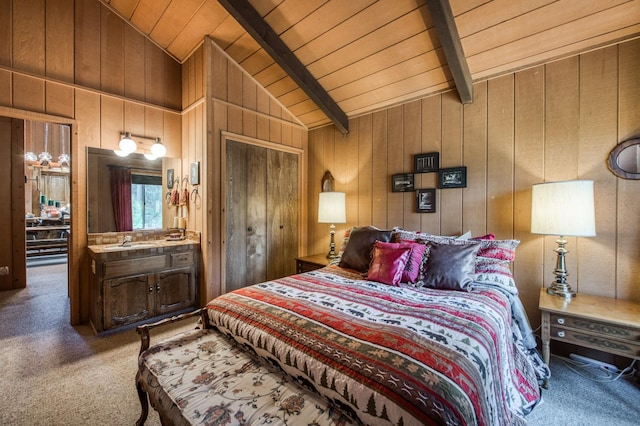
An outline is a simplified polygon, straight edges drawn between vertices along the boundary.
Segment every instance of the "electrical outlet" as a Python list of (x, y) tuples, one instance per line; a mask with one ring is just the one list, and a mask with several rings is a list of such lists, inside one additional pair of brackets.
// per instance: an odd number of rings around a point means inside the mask
[(10, 275), (9, 274), (9, 267), (7, 266), (3, 266), (1, 267), (0, 268), (0, 276)]

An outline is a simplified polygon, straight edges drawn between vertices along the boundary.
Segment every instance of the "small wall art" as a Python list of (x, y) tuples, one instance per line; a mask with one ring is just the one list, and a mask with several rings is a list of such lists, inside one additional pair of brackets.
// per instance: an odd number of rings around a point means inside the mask
[(453, 168), (439, 169), (439, 188), (445, 189), (448, 188), (464, 188), (467, 186), (466, 167), (457, 167)]
[(414, 190), (414, 178), (413, 174), (393, 174), (392, 177), (392, 192), (409, 192)]
[(190, 184), (193, 185), (199, 185), (200, 183), (200, 163), (198, 162), (192, 162), (190, 166)]
[(429, 188), (427, 189), (420, 189), (416, 190), (416, 211), (419, 213), (436, 213), (436, 188)]
[(167, 188), (169, 189), (173, 189), (174, 185), (174, 169), (167, 169)]
[(437, 172), (439, 168), (439, 152), (433, 152), (429, 153), (418, 154), (414, 155), (414, 173), (422, 173)]

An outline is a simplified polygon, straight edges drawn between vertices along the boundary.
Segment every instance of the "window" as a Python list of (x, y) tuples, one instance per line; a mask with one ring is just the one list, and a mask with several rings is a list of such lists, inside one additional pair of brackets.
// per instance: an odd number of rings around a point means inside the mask
[(136, 174), (132, 174), (132, 205), (133, 229), (162, 229), (162, 176), (155, 176)]

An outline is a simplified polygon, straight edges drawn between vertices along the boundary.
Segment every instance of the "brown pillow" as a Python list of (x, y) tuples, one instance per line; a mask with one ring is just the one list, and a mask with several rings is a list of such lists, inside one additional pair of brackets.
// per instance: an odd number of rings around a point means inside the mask
[(351, 231), (348, 242), (342, 255), (338, 266), (345, 268), (352, 269), (363, 273), (367, 271), (371, 262), (371, 258), (373, 246), (376, 241), (389, 242), (391, 237), (392, 231), (388, 230), (381, 230), (371, 226), (358, 228), (354, 227)]
[(429, 243), (430, 247), (429, 254), (424, 281), (424, 287), (438, 289), (470, 291), (475, 273), (475, 262), (478, 251), (480, 248), (480, 244), (467, 244), (463, 245), (455, 244), (449, 244)]

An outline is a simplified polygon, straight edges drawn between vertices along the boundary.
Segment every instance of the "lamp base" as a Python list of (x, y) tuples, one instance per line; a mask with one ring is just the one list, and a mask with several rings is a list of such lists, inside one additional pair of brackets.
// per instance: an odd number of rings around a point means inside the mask
[(552, 286), (547, 289), (548, 294), (562, 297), (567, 298), (572, 298), (576, 296), (576, 292), (571, 289), (569, 285), (562, 286), (558, 286), (555, 282)]
[(335, 231), (335, 225), (331, 223), (330, 228), (330, 250), (326, 256), (326, 258), (331, 259), (332, 259), (338, 256), (335, 250), (335, 243), (334, 239)]
[(565, 247), (567, 242), (562, 235), (555, 241), (559, 246), (554, 250), (557, 254), (557, 258), (556, 267), (554, 271), (555, 279), (551, 286), (547, 289), (547, 293), (549, 294), (566, 298), (572, 298), (576, 296), (576, 292), (572, 290), (570, 285), (566, 281), (566, 277), (569, 275), (566, 269), (565, 257), (568, 252)]

